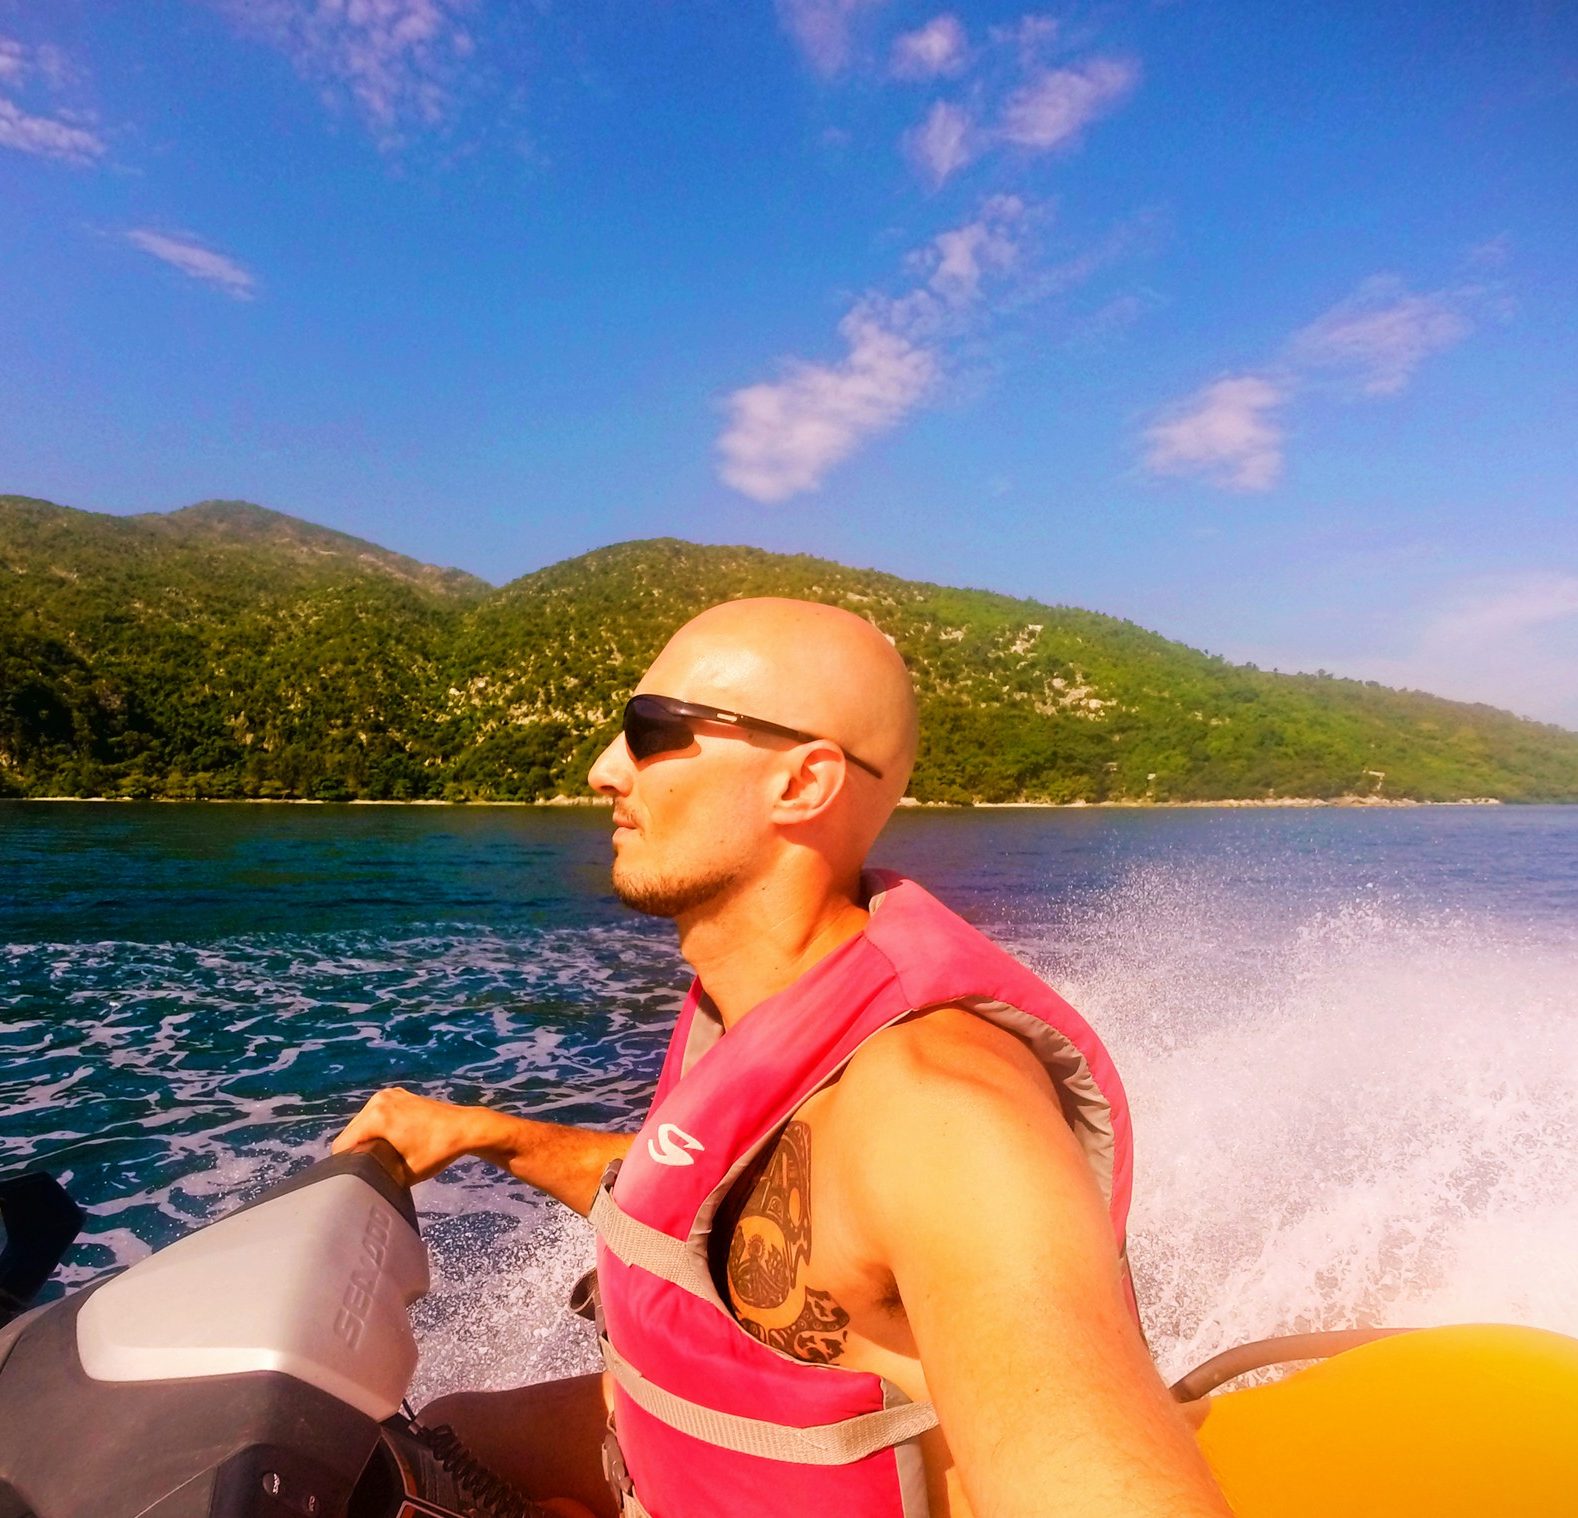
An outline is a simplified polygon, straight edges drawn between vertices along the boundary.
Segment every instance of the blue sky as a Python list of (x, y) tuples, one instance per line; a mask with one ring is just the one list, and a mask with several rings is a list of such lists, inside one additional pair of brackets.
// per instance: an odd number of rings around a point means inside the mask
[(1069, 8), (836, 0), (0, 0), (0, 487), (104, 512), (167, 510), (210, 496), (245, 497), (498, 582), (610, 541), (666, 534), (801, 552), (1117, 614), (1231, 658), (1408, 684), (1578, 726), (1578, 7), (1555, 0), (1261, 6), (1189, 0)]

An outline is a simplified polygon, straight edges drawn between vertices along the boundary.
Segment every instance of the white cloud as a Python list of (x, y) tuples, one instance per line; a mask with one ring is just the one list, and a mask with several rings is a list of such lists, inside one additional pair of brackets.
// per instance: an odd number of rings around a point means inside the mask
[(0, 83), (13, 87), (36, 75), (51, 91), (59, 91), (76, 78), (76, 72), (64, 51), (50, 43), (29, 45), (11, 37), (0, 36)]
[(936, 17), (917, 30), (901, 35), (894, 43), (891, 56), (891, 71), (897, 78), (921, 81), (961, 73), (968, 60), (968, 44), (965, 29), (957, 17), (949, 12)]
[(720, 477), (738, 491), (760, 502), (778, 502), (818, 486), (826, 474), (868, 437), (892, 427), (923, 398), (938, 376), (937, 357), (857, 307), (839, 326), (850, 351), (839, 365), (792, 364), (782, 381), (748, 386), (728, 396), (729, 425), (719, 441)]
[(1390, 275), (1368, 279), (1358, 291), (1296, 334), (1289, 345), (1290, 360), (1299, 366), (1337, 371), (1355, 380), (1365, 395), (1382, 396), (1401, 393), (1425, 358), (1452, 347), (1469, 334), (1473, 327), (1463, 308), (1471, 291), (1442, 291), (1416, 296)]
[(1502, 267), (1511, 259), (1513, 252), (1513, 242), (1510, 232), (1501, 232), (1471, 247), (1465, 256), (1465, 262), (1470, 268), (1493, 269)]
[(233, 260), (186, 236), (173, 236), (146, 229), (133, 229), (126, 232), (126, 239), (143, 251), (177, 269), (187, 276), (211, 284), (238, 300), (251, 300), (255, 293), (255, 282), (252, 274)]
[[(1026, 61), (1018, 67), (1032, 69), (1029, 81), (1013, 91), (1002, 105), (995, 125), (983, 126), (964, 107), (948, 101), (935, 101), (924, 121), (905, 134), (902, 147), (916, 170), (936, 188), (992, 147), (1007, 144), (1037, 152), (1074, 144), (1084, 129), (1127, 97), (1139, 82), (1139, 66), (1130, 60), (1093, 58), (1064, 69), (1047, 69)], [(1044, 18), (1028, 18), (1013, 33), (992, 32), (992, 41), (1001, 46), (1011, 42), (1022, 47), (1018, 35)]]
[(1279, 654), (1280, 667), (1327, 667), (1352, 677), (1373, 679), (1392, 686), (1422, 690), (1457, 700), (1475, 701), (1578, 730), (1578, 573), (1531, 570), (1474, 578), (1445, 588), (1428, 604), (1398, 618), (1390, 649), (1377, 650), (1373, 631), (1364, 648), (1349, 655), (1330, 653), (1315, 661)]
[[(1274, 365), (1274, 379), (1251, 375), (1216, 382), (1167, 413), (1146, 431), (1146, 465), (1154, 474), (1197, 474), (1237, 490), (1265, 490), (1277, 483), (1281, 473), (1283, 428), (1274, 413), (1300, 394), (1325, 392), (1346, 400), (1395, 396), (1406, 388), (1425, 359), (1454, 347), (1473, 331), (1470, 311), (1495, 309), (1493, 287), (1472, 284), (1424, 294), (1411, 293), (1395, 276), (1383, 275), (1364, 280), (1359, 289), (1288, 339)], [(1316, 383), (1323, 373), (1336, 379), (1322, 388)]]
[(858, 12), (880, 6), (886, 0), (777, 0), (777, 8), (781, 23), (816, 70), (827, 77), (842, 71), (850, 63), (852, 50), (852, 27)]
[[(77, 164), (89, 164), (103, 157), (107, 150), (102, 138), (84, 123), (80, 113), (38, 114), (28, 110), (7, 95), (0, 95), (0, 145), (17, 151)], [(69, 82), (73, 73), (63, 52), (50, 44), (30, 46), (13, 38), (0, 36), (0, 85), (15, 91), (36, 77), (51, 92), (58, 92)]]
[(988, 32), (989, 40), (996, 44), (1008, 45), (1017, 49), (1022, 62), (1027, 66), (1054, 40), (1061, 28), (1058, 20), (1048, 13), (1031, 13), (1023, 16), (1014, 24), (1007, 26), (1000, 25), (991, 27)]
[(724, 400), (729, 420), (718, 443), (720, 477), (728, 485), (755, 500), (770, 504), (818, 487), (828, 473), (868, 439), (891, 428), (925, 400), (942, 376), (947, 344), (967, 330), (988, 278), (1006, 276), (1024, 256), (1020, 231), (1030, 211), (1018, 197), (998, 196), (984, 202), (977, 220), (941, 234), (906, 261), (920, 281), (897, 298), (869, 292), (850, 311), (838, 328), (849, 351), (838, 364), (789, 363), (782, 378), (737, 389)]
[(1259, 375), (1243, 375), (1217, 380), (1178, 405), (1146, 429), (1146, 467), (1153, 473), (1165, 475), (1199, 475), (1228, 488), (1249, 492), (1268, 490), (1278, 481), (1282, 469), (1284, 432), (1276, 414), (1290, 398), (1285, 386)]
[(31, 154), (78, 164), (90, 164), (106, 153), (105, 141), (92, 131), (59, 118), (34, 115), (23, 110), (8, 98), (0, 96), (0, 146)]
[(408, 127), (435, 127), (447, 119), (453, 103), (452, 87), (457, 70), (474, 51), (474, 40), (461, 22), (477, 0), (211, 0), (244, 32), (283, 52), (302, 75), (346, 93), (385, 146), (397, 145)]
[(964, 109), (952, 103), (939, 101), (934, 103), (925, 121), (905, 135), (904, 145), (907, 155), (934, 187), (939, 187), (954, 173), (968, 164), (976, 156), (978, 139), (972, 118)]
[(1003, 140), (1041, 152), (1074, 140), (1085, 127), (1130, 94), (1139, 80), (1139, 67), (1130, 60), (1096, 58), (1070, 68), (1039, 71), (1034, 79), (1011, 95), (1005, 105), (998, 129)]
[(1016, 196), (995, 196), (985, 202), (977, 221), (940, 233), (931, 246), (929, 288), (955, 306), (974, 302), (980, 295), (982, 276), (989, 271), (1006, 272), (1018, 262), (1023, 248), (1015, 232), (1026, 211), (1025, 203)]

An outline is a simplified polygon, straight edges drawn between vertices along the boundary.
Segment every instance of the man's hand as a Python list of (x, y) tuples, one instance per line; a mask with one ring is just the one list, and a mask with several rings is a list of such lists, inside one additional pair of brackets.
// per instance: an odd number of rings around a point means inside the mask
[(485, 1147), (496, 1126), (497, 1115), (481, 1107), (467, 1107), (428, 1098), (396, 1086), (377, 1091), (332, 1142), (332, 1153), (348, 1152), (373, 1139), (382, 1139), (398, 1152), (410, 1173), (412, 1184), (425, 1180), (459, 1158)]
[(424, 1097), (396, 1086), (378, 1091), (333, 1141), (332, 1152), (341, 1154), (373, 1139), (383, 1139), (401, 1155), (414, 1183), (426, 1179), (465, 1155), (477, 1156), (565, 1203), (584, 1216), (589, 1212), (600, 1177), (609, 1162), (627, 1153), (634, 1135), (610, 1133), (520, 1118), (482, 1106), (464, 1106)]

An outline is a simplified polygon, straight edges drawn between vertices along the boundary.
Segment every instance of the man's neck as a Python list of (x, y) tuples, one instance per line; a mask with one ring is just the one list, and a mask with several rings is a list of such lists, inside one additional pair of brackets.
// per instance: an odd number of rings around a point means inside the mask
[(869, 914), (859, 898), (858, 879), (852, 885), (817, 893), (809, 903), (795, 892), (774, 890), (764, 882), (742, 892), (703, 920), (679, 921), (680, 951), (696, 974), (727, 1031), (756, 1006), (793, 983), (822, 958), (862, 931)]

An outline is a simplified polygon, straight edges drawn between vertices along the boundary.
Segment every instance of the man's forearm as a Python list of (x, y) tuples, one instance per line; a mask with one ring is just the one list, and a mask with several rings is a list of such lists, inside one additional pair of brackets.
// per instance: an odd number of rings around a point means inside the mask
[(609, 1162), (626, 1154), (634, 1136), (520, 1118), (488, 1107), (459, 1105), (422, 1096), (395, 1086), (376, 1092), (333, 1141), (334, 1152), (343, 1152), (375, 1139), (389, 1143), (403, 1160), (411, 1183), (426, 1179), (466, 1154), (478, 1156), (553, 1196), (583, 1215), (590, 1211), (599, 1179)]
[(609, 1163), (626, 1155), (635, 1136), (516, 1117), (490, 1109), (476, 1109), (487, 1116), (478, 1144), (471, 1151), (533, 1187), (548, 1193), (583, 1216), (588, 1213), (595, 1198), (599, 1180)]

